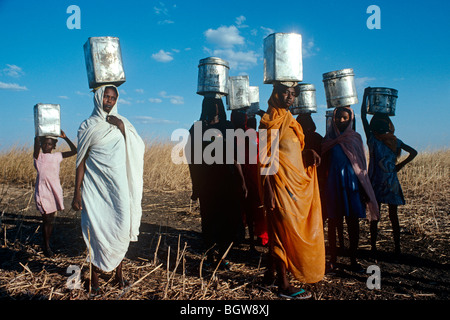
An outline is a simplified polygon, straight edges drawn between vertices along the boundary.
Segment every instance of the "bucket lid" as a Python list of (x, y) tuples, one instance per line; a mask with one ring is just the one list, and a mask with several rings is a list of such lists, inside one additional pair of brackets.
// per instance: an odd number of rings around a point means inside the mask
[(382, 87), (369, 87), (368, 90), (368, 94), (383, 94), (390, 95), (398, 97), (398, 90), (392, 88)]
[(92, 39), (93, 40), (116, 40), (120, 38), (113, 36), (101, 36), (99, 37), (89, 37), (88, 40)]
[(264, 40), (269, 38), (276, 37), (297, 37), (301, 38), (302, 36), (301, 34), (292, 32), (288, 33), (280, 32), (275, 32), (277, 33), (272, 33), (265, 37)]
[(118, 37), (110, 36), (104, 36), (100, 37), (89, 37), (84, 45), (85, 47), (90, 46), (94, 43), (98, 43), (113, 42), (120, 43), (120, 39)]
[(220, 58), (216, 57), (209, 57), (207, 58), (201, 59), (199, 62), (199, 66), (206, 64), (211, 64), (222, 65), (228, 68), (229, 68), (229, 63), (226, 61)]
[(231, 76), (229, 77), (230, 81), (234, 81), (238, 80), (236, 81), (242, 80), (246, 81), (250, 78), (249, 77), (248, 75), (245, 75), (241, 76)]
[(354, 73), (352, 68), (345, 68), (347, 69), (343, 69), (329, 72), (323, 74), (323, 81), (325, 81), (329, 79), (342, 77), (349, 76), (354, 76)]
[(298, 86), (300, 90), (300, 92), (305, 91), (316, 91), (315, 86), (313, 84), (305, 83), (300, 83), (302, 84), (298, 84)]

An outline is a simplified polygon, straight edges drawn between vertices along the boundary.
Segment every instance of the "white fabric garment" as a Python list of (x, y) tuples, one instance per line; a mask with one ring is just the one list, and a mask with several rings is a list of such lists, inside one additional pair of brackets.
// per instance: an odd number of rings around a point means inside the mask
[(81, 190), (82, 200), (82, 217), (81, 221), (83, 236), (88, 248), (91, 248), (91, 262), (97, 267), (107, 272), (116, 268), (122, 260), (127, 252), (130, 241), (137, 241), (142, 213), (141, 203), (143, 188), (143, 159), (145, 146), (143, 141), (129, 121), (117, 112), (117, 100), (109, 115), (113, 115), (122, 120), (125, 128), (125, 138), (117, 127), (105, 121), (108, 115), (103, 109), (103, 97), (105, 85), (96, 90), (94, 97), (94, 110), (91, 116), (81, 124), (78, 133), (78, 140), (77, 167), (87, 154), (86, 167)]

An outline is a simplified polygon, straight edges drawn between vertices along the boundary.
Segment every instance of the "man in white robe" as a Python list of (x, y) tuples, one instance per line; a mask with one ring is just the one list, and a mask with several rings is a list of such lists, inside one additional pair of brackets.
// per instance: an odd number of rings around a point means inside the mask
[[(115, 279), (119, 283), (119, 287), (123, 287), (122, 261), (128, 249), (130, 241), (137, 241), (142, 211), (141, 203), (143, 188), (143, 159), (145, 146), (143, 141), (129, 121), (124, 117), (119, 115), (117, 109), (117, 103), (119, 96), (117, 88), (111, 84), (96, 89), (94, 96), (94, 109), (91, 116), (81, 124), (78, 133), (78, 143), (77, 164), (74, 197), (72, 204), (74, 210), (82, 210), (81, 222), (84, 240), (89, 250), (90, 260), (94, 267), (107, 272), (116, 269)], [(93, 267), (91, 287), (98, 290), (98, 272)]]

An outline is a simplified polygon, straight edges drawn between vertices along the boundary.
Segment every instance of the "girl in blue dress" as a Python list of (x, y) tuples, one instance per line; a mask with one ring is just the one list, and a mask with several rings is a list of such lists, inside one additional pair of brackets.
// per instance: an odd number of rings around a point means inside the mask
[[(381, 204), (388, 204), (389, 216), (392, 223), (395, 251), (396, 256), (400, 254), (400, 229), (398, 217), (398, 205), (404, 205), (405, 202), (402, 190), (398, 179), (397, 172), (416, 157), (417, 151), (404, 143), (394, 135), (394, 127), (388, 115), (387, 114), (377, 113), (373, 116), (369, 124), (366, 117), (367, 111), (366, 103), (367, 91), (366, 87), (361, 109), (361, 115), (369, 150), (369, 177), (371, 181), (379, 207), (381, 208)], [(371, 242), (372, 251), (376, 252), (376, 245), (378, 230), (378, 220), (370, 222)], [(397, 163), (399, 157), (402, 149), (408, 152), (409, 156), (401, 162)]]
[(354, 129), (354, 113), (350, 107), (339, 107), (334, 110), (332, 125), (327, 132), (322, 145), (323, 164), (326, 175), (323, 196), (323, 211), (328, 220), (328, 234), (330, 253), (330, 262), (329, 269), (334, 269), (336, 262), (336, 228), (340, 228), (345, 217), (349, 235), (351, 268), (356, 271), (363, 271), (361, 267), (356, 260), (356, 255), (359, 239), (359, 218), (366, 218), (366, 206), (369, 210), (369, 220), (377, 220), (379, 216), (378, 206), (367, 173), (367, 168), (364, 149), (361, 137)]

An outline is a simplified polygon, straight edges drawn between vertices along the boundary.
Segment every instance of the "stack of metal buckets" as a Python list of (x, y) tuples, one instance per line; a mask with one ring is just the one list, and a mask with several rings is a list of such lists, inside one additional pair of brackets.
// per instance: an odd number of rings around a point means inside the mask
[(212, 97), (219, 98), (226, 97), (227, 107), (228, 110), (239, 110), (246, 113), (250, 117), (254, 116), (259, 110), (259, 87), (255, 86), (250, 86), (248, 76), (229, 76), (229, 63), (221, 58), (215, 57), (209, 57), (200, 60), (198, 67), (198, 71), (197, 94), (207, 97)]

